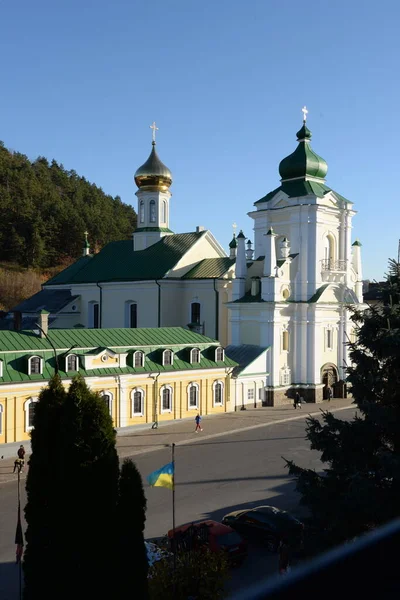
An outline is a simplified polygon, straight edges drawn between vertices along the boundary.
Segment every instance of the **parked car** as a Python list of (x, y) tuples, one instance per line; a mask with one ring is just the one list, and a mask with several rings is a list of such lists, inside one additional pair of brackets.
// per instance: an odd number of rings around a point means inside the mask
[(235, 511), (224, 516), (222, 520), (223, 524), (230, 526), (246, 538), (257, 541), (266, 543), (270, 551), (276, 552), (281, 540), (286, 538), (293, 549), (297, 550), (301, 548), (303, 540), (304, 524), (289, 513), (272, 506), (266, 506), (259, 506), (251, 509)]
[[(228, 559), (231, 564), (241, 564), (247, 555), (247, 542), (233, 529), (229, 526), (212, 520), (208, 520), (197, 523), (189, 523), (175, 528), (175, 542), (178, 548), (180, 547), (185, 550), (198, 547), (205, 544), (213, 553), (222, 550), (227, 553)], [(172, 543), (174, 537), (173, 530), (169, 530), (168, 536)]]

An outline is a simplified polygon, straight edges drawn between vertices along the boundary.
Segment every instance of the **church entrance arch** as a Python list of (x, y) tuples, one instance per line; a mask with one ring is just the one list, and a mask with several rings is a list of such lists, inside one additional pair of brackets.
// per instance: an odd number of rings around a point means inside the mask
[(326, 363), (321, 370), (321, 381), (324, 385), (323, 390), (323, 399), (328, 399), (328, 388), (332, 388), (333, 393), (334, 397), (338, 397), (336, 393), (335, 394), (336, 389), (339, 379), (337, 367), (332, 363)]

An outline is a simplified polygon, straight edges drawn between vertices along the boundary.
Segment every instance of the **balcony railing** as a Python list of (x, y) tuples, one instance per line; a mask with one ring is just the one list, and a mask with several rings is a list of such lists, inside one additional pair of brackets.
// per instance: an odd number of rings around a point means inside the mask
[(321, 262), (321, 270), (325, 272), (328, 271), (330, 272), (335, 271), (344, 271), (344, 273), (347, 269), (347, 261), (345, 260), (323, 259)]

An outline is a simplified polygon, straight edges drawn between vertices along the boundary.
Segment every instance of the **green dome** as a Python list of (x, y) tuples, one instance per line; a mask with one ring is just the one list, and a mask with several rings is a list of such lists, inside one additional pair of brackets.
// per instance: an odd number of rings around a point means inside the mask
[(236, 248), (237, 246), (236, 236), (234, 232), (233, 237), (232, 241), (229, 244), (229, 248)]
[(299, 179), (308, 177), (312, 177), (320, 179), (324, 179), (328, 170), (328, 166), (325, 160), (319, 156), (312, 150), (310, 144), (311, 136), (311, 132), (304, 123), (302, 127), (297, 133), (297, 139), (299, 143), (295, 151), (280, 162), (279, 171), (282, 181), (298, 178)]

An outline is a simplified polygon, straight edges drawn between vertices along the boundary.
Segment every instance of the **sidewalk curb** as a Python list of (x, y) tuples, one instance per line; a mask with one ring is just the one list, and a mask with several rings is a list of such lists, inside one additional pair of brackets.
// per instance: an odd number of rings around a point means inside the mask
[[(301, 420), (308, 417), (317, 416), (324, 412), (329, 412), (334, 413), (351, 409), (357, 410), (357, 407), (353, 404), (344, 407), (334, 408), (330, 410), (320, 408), (318, 411), (305, 413), (305, 411), (303, 414), (276, 420), (224, 431), (217, 433), (207, 435), (176, 442), (174, 446), (178, 447), (192, 444), (194, 445), (199, 442), (243, 432), (258, 429), (288, 422)], [(172, 442), (154, 446), (146, 449), (132, 452), (123, 457), (119, 457), (121, 461), (125, 458), (130, 458), (157, 451), (170, 447)], [(1, 481), (0, 482), (0, 486), (10, 482), (16, 481), (16, 477)], [(21, 481), (26, 479), (26, 475), (21, 477)], [(172, 437), (175, 434), (171, 433)]]

